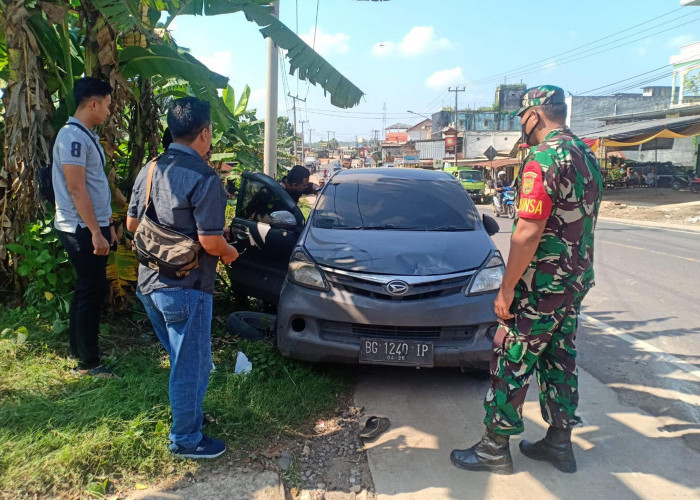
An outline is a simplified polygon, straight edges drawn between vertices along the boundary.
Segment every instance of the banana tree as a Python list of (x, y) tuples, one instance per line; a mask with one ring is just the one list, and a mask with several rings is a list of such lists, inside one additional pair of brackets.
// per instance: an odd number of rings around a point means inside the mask
[[(264, 38), (269, 37), (280, 47), (286, 51), (286, 56), (289, 60), (291, 74), (297, 73), (299, 78), (319, 86), (331, 96), (331, 103), (336, 107), (347, 108), (358, 105), (364, 93), (358, 88), (272, 14), (269, 0), (141, 0), (141, 4), (155, 10), (166, 11), (169, 16), (165, 24), (166, 29), (178, 15), (220, 15), (240, 12), (261, 27), (260, 31)], [(128, 27), (133, 30), (144, 31), (138, 22), (138, 0), (92, 0), (93, 4), (98, 8), (113, 26)]]

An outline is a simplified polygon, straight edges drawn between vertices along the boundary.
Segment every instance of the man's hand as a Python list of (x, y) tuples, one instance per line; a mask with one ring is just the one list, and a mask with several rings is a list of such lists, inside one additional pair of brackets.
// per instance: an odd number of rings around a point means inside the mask
[(220, 256), (221, 262), (225, 265), (229, 264), (238, 258), (239, 254), (237, 250), (231, 245), (227, 245), (227, 249), (225, 253)]
[(514, 298), (514, 289), (504, 289), (502, 286), (498, 293), (494, 302), (494, 310), (499, 319), (506, 320), (513, 318), (514, 316), (510, 311), (511, 306)]
[(99, 230), (92, 233), (92, 244), (94, 248), (93, 252), (95, 255), (99, 255), (104, 256), (109, 255), (110, 247), (110, 243), (104, 237)]
[(118, 237), (114, 226), (110, 226), (111, 242), (110, 240), (111, 246), (114, 246), (118, 244), (119, 239)]

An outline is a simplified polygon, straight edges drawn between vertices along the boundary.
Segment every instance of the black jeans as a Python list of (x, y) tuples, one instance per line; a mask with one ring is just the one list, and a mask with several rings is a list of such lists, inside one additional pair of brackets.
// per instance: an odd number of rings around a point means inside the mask
[[(78, 227), (75, 233), (57, 231), (59, 240), (67, 251), (68, 256), (76, 271), (77, 279), (75, 290), (70, 308), (69, 328), (70, 332), (70, 348), (73, 355), (78, 358), (78, 368), (87, 369), (99, 366), (100, 362), (99, 356), (98, 337), (100, 318), (103, 304), (107, 290), (106, 268), (108, 256), (94, 255), (90, 229)], [(110, 227), (100, 227), (102, 234), (109, 241), (111, 241)]]

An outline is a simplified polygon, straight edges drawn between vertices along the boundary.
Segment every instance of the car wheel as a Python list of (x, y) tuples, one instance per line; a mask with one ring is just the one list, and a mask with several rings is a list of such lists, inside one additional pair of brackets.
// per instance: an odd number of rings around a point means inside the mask
[(675, 190), (680, 190), (682, 186), (681, 182), (677, 180), (674, 180), (671, 185), (672, 189)]
[(248, 311), (238, 311), (229, 315), (226, 325), (226, 331), (230, 334), (248, 340), (258, 341), (271, 337), (275, 329), (276, 316), (268, 314)]
[(515, 206), (513, 205), (509, 205), (507, 209), (508, 211), (508, 216), (510, 219), (514, 219), (515, 215)]

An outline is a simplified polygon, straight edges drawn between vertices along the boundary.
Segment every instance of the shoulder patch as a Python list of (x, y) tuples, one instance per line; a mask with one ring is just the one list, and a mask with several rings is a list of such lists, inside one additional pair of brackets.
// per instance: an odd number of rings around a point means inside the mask
[(543, 220), (548, 218), (551, 212), (553, 203), (551, 198), (547, 193), (545, 189), (542, 177), (543, 173), (541, 165), (538, 161), (532, 160), (524, 166), (521, 178), (522, 182), (518, 210), (519, 217), (524, 218), (538, 220)]
[(523, 187), (522, 185), (523, 195), (529, 195), (532, 191), (536, 181), (539, 175), (534, 169), (527, 169), (527, 167), (539, 167), (539, 165), (536, 161), (532, 161), (527, 164), (522, 177)]

